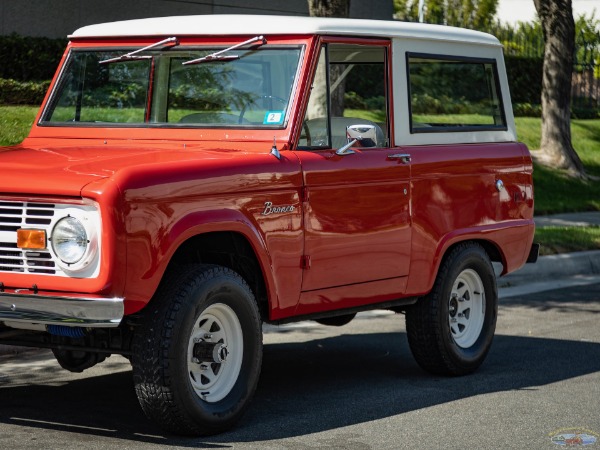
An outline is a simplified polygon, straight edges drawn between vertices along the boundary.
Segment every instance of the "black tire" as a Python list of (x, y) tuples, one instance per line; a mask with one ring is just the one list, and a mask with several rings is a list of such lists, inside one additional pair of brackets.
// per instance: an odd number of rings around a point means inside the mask
[(417, 363), (425, 370), (434, 374), (457, 376), (472, 373), (483, 363), (491, 346), (496, 326), (498, 297), (495, 275), (488, 255), (480, 245), (473, 243), (463, 243), (452, 249), (443, 261), (431, 292), (406, 311), (406, 325), (409, 344)]
[(195, 265), (167, 275), (147, 308), (139, 330), (134, 335), (132, 361), (134, 385), (139, 402), (145, 414), (168, 432), (185, 435), (206, 435), (218, 433), (231, 428), (244, 412), (253, 397), (259, 377), (262, 359), (262, 330), (258, 308), (250, 288), (238, 274), (224, 267), (209, 265)]

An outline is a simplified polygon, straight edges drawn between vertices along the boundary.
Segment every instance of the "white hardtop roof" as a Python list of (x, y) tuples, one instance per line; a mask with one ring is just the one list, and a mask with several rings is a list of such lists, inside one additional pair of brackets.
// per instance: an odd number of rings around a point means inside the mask
[(410, 38), (482, 44), (496, 46), (500, 46), (499, 41), (491, 35), (476, 31), (439, 25), (421, 24), (396, 21), (326, 18), (295, 16), (255, 15), (196, 15), (186, 16), (160, 17), (122, 21), (86, 26), (75, 31), (69, 38), (95, 38), (157, 36), (214, 36), (237, 35), (274, 35), (308, 35), (312, 34), (396, 38)]

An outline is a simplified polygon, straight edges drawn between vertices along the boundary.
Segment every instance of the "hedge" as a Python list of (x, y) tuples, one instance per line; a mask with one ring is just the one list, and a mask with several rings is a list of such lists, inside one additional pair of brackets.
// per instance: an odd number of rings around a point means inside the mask
[(537, 58), (519, 57), (511, 56), (505, 56), (506, 71), (511, 93), (511, 99), (514, 104), (522, 104), (539, 105), (541, 98), (543, 67), (543, 58)]
[(42, 102), (50, 84), (50, 81), (36, 82), (22, 82), (10, 79), (4, 79), (0, 78), (0, 104), (11, 105), (40, 105)]
[(52, 79), (65, 49), (67, 44), (67, 39), (55, 39), (40, 37), (20, 36), (14, 33), (7, 36), (0, 36), (0, 71), (0, 78), (17, 80), (22, 81), (42, 81)]

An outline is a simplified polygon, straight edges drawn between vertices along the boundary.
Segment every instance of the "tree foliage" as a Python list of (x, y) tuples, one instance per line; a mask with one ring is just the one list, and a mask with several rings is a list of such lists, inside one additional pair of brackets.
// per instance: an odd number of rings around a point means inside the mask
[(50, 84), (50, 81), (38, 82), (33, 82), (31, 81), (23, 82), (10, 79), (4, 79), (0, 78), (0, 105), (38, 105), (42, 102)]
[(519, 22), (513, 25), (498, 22), (488, 31), (499, 39), (503, 46), (505, 55), (521, 57), (543, 57), (544, 41), (541, 25), (539, 21), (532, 21), (530, 22)]
[[(544, 43), (542, 26), (539, 20), (528, 22), (518, 22), (514, 25), (496, 22), (488, 31), (499, 39), (503, 45), (505, 55), (509, 55), (525, 57), (542, 57), (544, 52)], [(586, 64), (600, 58), (600, 21), (593, 12), (589, 16), (585, 14), (578, 17), (575, 21), (575, 63)]]
[(350, 4), (350, 0), (308, 0), (309, 12), (310, 16), (327, 17), (340, 17), (342, 18), (349, 17)]
[(39, 37), (21, 36), (13, 33), (7, 36), (0, 36), (0, 78), (22, 81), (44, 81), (52, 79), (53, 76), (67, 44), (67, 40), (63, 39), (54, 39)]
[[(576, 49), (575, 58), (575, 62), (586, 65), (593, 61), (600, 63), (600, 19), (595, 18), (595, 12), (589, 16), (583, 15), (579, 16), (575, 23), (575, 45)], [(600, 78), (600, 64), (596, 66), (595, 78)]]
[[(498, 5), (498, 0), (429, 0), (425, 1), (424, 18), (425, 23), (442, 24), (486, 31), (493, 25)], [(416, 22), (419, 17), (419, 0), (394, 0), (394, 6), (396, 17), (400, 20)]]

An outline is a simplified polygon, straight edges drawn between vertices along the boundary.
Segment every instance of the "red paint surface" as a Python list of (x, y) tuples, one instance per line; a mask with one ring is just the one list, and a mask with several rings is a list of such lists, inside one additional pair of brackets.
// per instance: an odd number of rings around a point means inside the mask
[[(191, 236), (214, 231), (233, 231), (247, 239), (256, 254), (264, 274), (272, 320), (322, 311), (358, 306), (426, 293), (431, 287), (443, 255), (451, 245), (466, 240), (484, 240), (499, 250), (506, 273), (518, 269), (526, 260), (533, 236), (533, 198), (531, 158), (523, 145), (514, 143), (408, 147), (388, 149), (358, 149), (354, 155), (336, 156), (334, 151), (291, 151), (298, 136), (314, 63), (315, 40), (292, 37), (271, 42), (306, 44), (302, 76), (287, 128), (279, 130), (222, 130), (157, 128), (47, 127), (35, 125), (23, 145), (0, 149), (3, 176), (0, 180), (0, 197), (88, 198), (100, 203), (103, 222), (101, 271), (98, 278), (85, 280), (0, 273), (0, 281), (10, 288), (28, 287), (35, 283), (41, 290), (125, 296), (127, 314), (138, 311), (149, 301), (176, 250)], [(294, 206), (291, 212), (263, 215), (266, 201), (276, 206)], [(410, 153), (413, 162), (406, 164), (386, 158), (392, 153)], [(269, 153), (274, 139), (283, 157), (279, 160)], [(98, 46), (98, 41), (71, 44), (75, 46)], [(502, 179), (506, 190), (498, 192), (495, 181)], [(128, 46), (147, 45), (150, 41), (128, 42)], [(240, 42), (236, 39), (214, 41), (219, 44)], [(201, 42), (191, 39), (182, 41), (182, 45)], [(302, 261), (310, 260), (310, 267), (302, 268)], [(123, 44), (114, 40), (101, 45)]]

